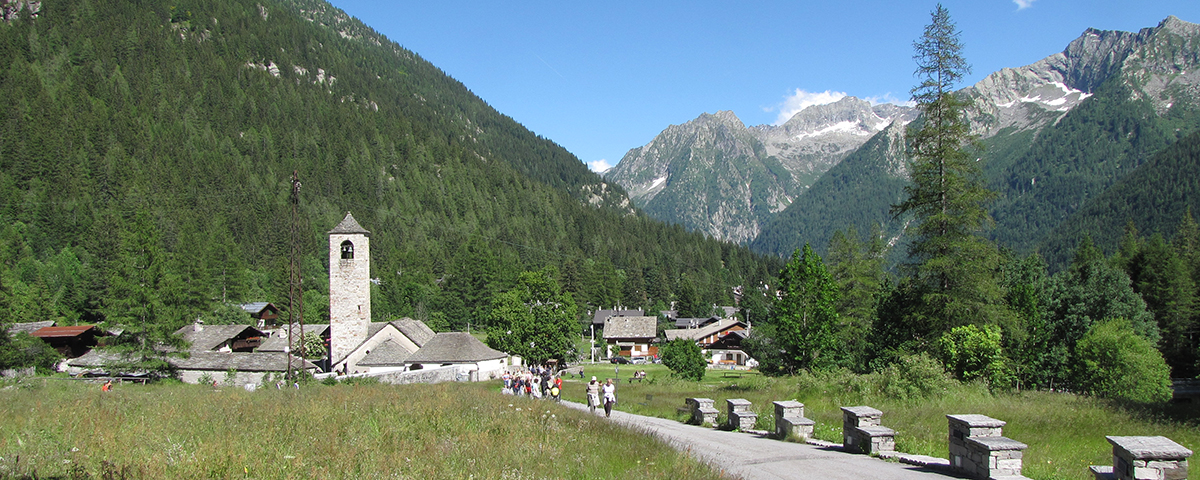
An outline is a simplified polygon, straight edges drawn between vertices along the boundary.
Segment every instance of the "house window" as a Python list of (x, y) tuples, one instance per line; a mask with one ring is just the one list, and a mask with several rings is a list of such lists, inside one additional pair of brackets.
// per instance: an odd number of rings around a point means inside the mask
[(354, 259), (354, 247), (352, 243), (348, 239), (341, 244), (341, 259)]

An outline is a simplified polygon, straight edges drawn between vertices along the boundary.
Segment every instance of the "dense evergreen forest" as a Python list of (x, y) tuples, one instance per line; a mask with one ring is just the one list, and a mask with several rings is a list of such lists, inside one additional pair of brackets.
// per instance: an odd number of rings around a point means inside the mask
[(580, 312), (619, 305), (665, 309), (683, 278), (713, 303), (731, 304), (733, 285), (765, 283), (780, 269), (781, 262), (656, 221), (632, 209), (621, 188), (604, 182), (567, 151), (499, 113), (435, 67), (322, 1), (213, 0), (176, 2), (85, 0), (42, 3), (36, 14), (25, 9), (0, 30), (0, 200), (0, 323), (56, 320), (61, 324), (106, 322), (155, 339), (203, 315), (220, 322), (222, 306), (252, 300), (287, 305), (293, 171), (301, 180), (299, 211), (306, 322), (327, 322), (326, 234), (349, 210), (372, 234), (373, 313), (378, 320), (409, 315), (442, 330), (488, 324), (492, 298), (517, 283), (519, 273), (552, 267), (564, 291), (572, 293)]

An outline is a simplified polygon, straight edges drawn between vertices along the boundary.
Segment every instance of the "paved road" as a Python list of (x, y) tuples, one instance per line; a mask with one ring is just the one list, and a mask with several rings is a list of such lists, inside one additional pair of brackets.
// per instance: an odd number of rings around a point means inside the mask
[[(953, 478), (916, 467), (812, 445), (779, 441), (745, 433), (730, 432), (683, 424), (677, 421), (614, 411), (610, 420), (657, 436), (669, 444), (733, 476), (749, 479), (821, 479), (840, 480), (883, 479), (946, 480)], [(587, 411), (586, 405), (564, 401), (565, 406)]]

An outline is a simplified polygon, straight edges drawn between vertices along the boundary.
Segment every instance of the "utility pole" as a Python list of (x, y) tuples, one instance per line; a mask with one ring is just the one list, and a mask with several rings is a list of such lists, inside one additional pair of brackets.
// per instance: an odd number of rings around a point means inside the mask
[(285, 351), (285, 359), (287, 363), (287, 376), (289, 380), (293, 378), (292, 365), (292, 352), (299, 350), (303, 359), (303, 338), (297, 338), (297, 334), (303, 335), (303, 320), (302, 311), (303, 305), (302, 292), (302, 276), (300, 260), (300, 234), (298, 214), (299, 195), (301, 184), (298, 178), (298, 171), (294, 170), (291, 181), (292, 187), (290, 199), (291, 207), (291, 223), (290, 227), (291, 243), (289, 270), (289, 304), (288, 347)]

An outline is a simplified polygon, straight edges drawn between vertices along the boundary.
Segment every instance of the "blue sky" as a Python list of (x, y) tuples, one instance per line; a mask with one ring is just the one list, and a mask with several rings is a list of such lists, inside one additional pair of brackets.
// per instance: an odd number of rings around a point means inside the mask
[[(551, 1), (498, 2), (362, 0), (332, 0), (333, 4), (436, 65), (500, 111), (540, 135), (562, 145), (596, 170), (617, 163), (628, 149), (644, 145), (669, 125), (684, 123), (708, 111), (731, 110), (748, 125), (781, 123), (791, 112), (814, 101), (828, 102), (844, 94), (877, 100), (907, 101), (913, 83), (912, 42), (920, 35), (936, 2), (893, 1), (621, 1), (599, 2)], [(958, 25), (973, 72), (961, 86), (968, 85), (1001, 68), (1023, 66), (1060, 51), (1087, 28), (1132, 31), (1155, 26), (1169, 15), (1200, 24), (1200, 0), (947, 0), (942, 2)]]

